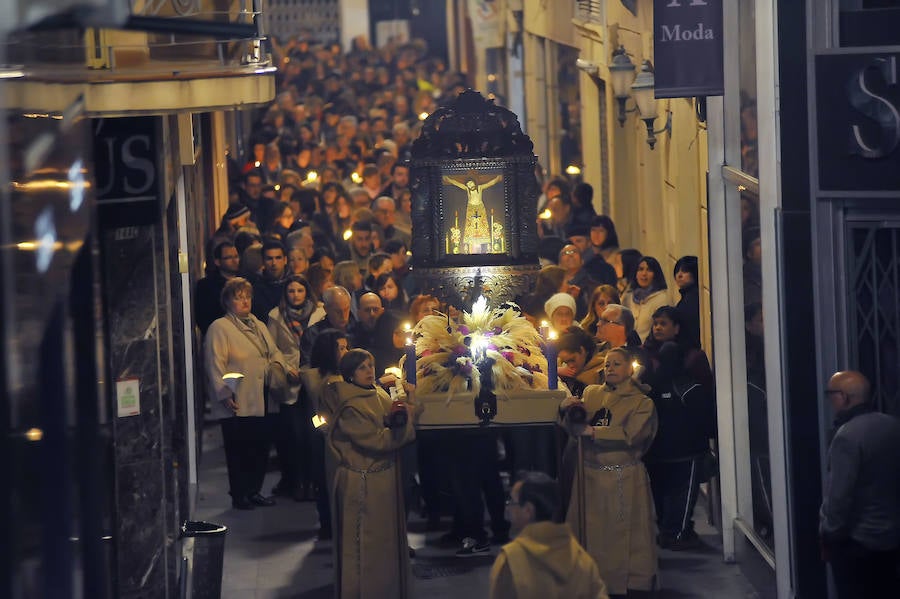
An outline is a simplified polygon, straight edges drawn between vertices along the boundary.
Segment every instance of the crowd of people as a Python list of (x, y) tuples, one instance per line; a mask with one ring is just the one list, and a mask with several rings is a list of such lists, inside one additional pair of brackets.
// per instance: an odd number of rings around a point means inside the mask
[[(421, 117), (464, 90), (465, 77), (451, 72), (420, 41), (373, 50), (360, 38), (349, 53), (295, 38), (272, 48), (279, 65), (276, 101), (261, 113), (248, 142), (253, 154), (243, 165), (230, 161), (230, 205), (207, 245), (207, 273), (195, 289), (196, 322), (203, 336), (208, 391), (216, 418), (221, 418), (233, 508), (254, 509), (275, 504), (262, 488), (271, 444), (276, 448), (281, 478), (271, 494), (300, 501), (315, 499), (320, 521), (319, 539), (334, 539), (337, 596), (356, 595), (363, 585), (372, 596), (404, 597), (408, 555), (405, 524), (410, 508), (419, 503), (429, 529), (440, 530), (445, 514), (453, 523), (440, 542), (457, 547), (460, 558), (481, 554), (510, 541), (510, 518), (516, 532), (530, 522), (533, 538), (563, 534), (550, 521), (569, 521), (591, 560), (567, 554), (587, 569), (583, 596), (606, 597), (651, 590), (656, 582), (656, 546), (687, 550), (699, 544), (691, 518), (714, 425), (713, 376), (700, 344), (697, 258), (688, 255), (678, 260), (671, 278), (678, 288), (677, 299), (657, 258), (622, 248), (612, 219), (594, 211), (591, 185), (556, 176), (543, 181), (539, 226), (542, 268), (532, 291), (515, 300), (535, 327), (552, 326), (558, 333), (559, 376), (571, 395), (561, 406), (561, 428), (498, 433), (491, 429), (416, 434), (415, 424), (422, 408), (415, 400), (415, 388), (386, 372), (401, 359), (408, 328), (435, 311), (452, 312), (417, 285), (409, 267), (411, 194), (408, 157)], [(508, 514), (501, 471), (538, 470), (559, 479), (557, 500), (548, 498), (546, 480), (533, 472), (511, 488)], [(508, 590), (521, 557), (510, 543), (501, 554), (509, 561), (495, 566), (495, 587)], [(587, 421), (576, 421), (566, 416), (576, 403), (586, 409)], [(484, 529), (485, 506), (490, 516), (491, 538)], [(560, 471), (554, 456), (565, 443)]]

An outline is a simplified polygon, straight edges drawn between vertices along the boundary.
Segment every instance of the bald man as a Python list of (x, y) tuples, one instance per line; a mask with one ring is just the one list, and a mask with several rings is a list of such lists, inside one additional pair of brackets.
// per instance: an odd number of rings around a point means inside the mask
[(871, 384), (861, 372), (843, 371), (832, 375), (825, 392), (835, 413), (835, 430), (829, 450), (828, 464), (820, 516), (820, 531), (824, 557), (830, 563), (839, 599), (863, 599), (892, 596), (896, 592), (898, 559), (900, 555), (900, 420), (890, 415), (877, 412), (871, 401)]
[(373, 292), (367, 292), (360, 296), (358, 311), (358, 321), (351, 331), (354, 341), (354, 347), (365, 349), (371, 352), (375, 359), (376, 375), (380, 377), (388, 366), (396, 366), (402, 353), (402, 349), (395, 348), (393, 342), (393, 333), (398, 324), (397, 318), (392, 314), (385, 311), (381, 297)]

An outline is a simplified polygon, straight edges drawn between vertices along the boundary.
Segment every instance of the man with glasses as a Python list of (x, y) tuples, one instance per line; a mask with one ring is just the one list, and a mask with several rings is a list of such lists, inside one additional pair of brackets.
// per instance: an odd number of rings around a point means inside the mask
[(606, 588), (593, 559), (578, 543), (567, 524), (553, 522), (560, 506), (559, 489), (555, 480), (540, 472), (524, 472), (511, 488), (506, 508), (516, 538), (502, 548), (492, 567), (490, 599), (510, 599), (530, 597), (565, 597), (575, 599), (608, 599)]
[(207, 276), (197, 281), (195, 296), (195, 314), (197, 324), (204, 335), (213, 321), (225, 315), (225, 311), (220, 299), (222, 290), (226, 282), (238, 274), (240, 265), (239, 254), (233, 243), (226, 241), (216, 245), (212, 258), (214, 267)]
[(830, 446), (819, 524), (823, 557), (830, 563), (838, 598), (843, 599), (870, 599), (893, 596), (899, 583), (897, 570), (900, 557), (900, 425), (900, 420), (890, 415), (877, 412), (871, 401), (871, 384), (864, 374), (856, 371), (842, 371), (834, 374), (829, 381), (825, 393), (835, 413), (835, 429)]
[(634, 345), (634, 339), (629, 338), (633, 337), (634, 327), (634, 318), (630, 309), (624, 306), (617, 304), (608, 304), (602, 313), (598, 322), (597, 333), (597, 337), (602, 341), (609, 343), (610, 347), (617, 347), (625, 345)]
[(566, 272), (565, 276), (568, 287), (567, 291), (575, 300), (576, 305), (575, 318), (581, 321), (588, 312), (587, 300), (591, 295), (598, 282), (591, 277), (583, 268), (582, 254), (576, 245), (570, 243), (563, 246), (558, 255), (558, 263)]

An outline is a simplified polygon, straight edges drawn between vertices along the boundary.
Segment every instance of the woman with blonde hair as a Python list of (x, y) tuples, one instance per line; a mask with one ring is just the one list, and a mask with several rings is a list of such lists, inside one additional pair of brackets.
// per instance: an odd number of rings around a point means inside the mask
[(590, 297), (588, 305), (588, 312), (584, 319), (580, 323), (582, 328), (592, 336), (596, 338), (601, 315), (608, 304), (620, 304), (620, 297), (617, 288), (611, 285), (600, 285), (595, 288)]
[(655, 406), (646, 393), (649, 388), (633, 379), (632, 355), (624, 348), (613, 348), (606, 353), (605, 384), (587, 386), (581, 400), (572, 396), (561, 403), (561, 411), (564, 415), (572, 405), (581, 403), (587, 415), (586, 423), (574, 423), (564, 416), (563, 423), (568, 433), (582, 444), (580, 470), (582, 476), (575, 477), (566, 519), (579, 538), (581, 543), (596, 562), (610, 593), (623, 596), (632, 591), (650, 591), (655, 588), (658, 569), (655, 536), (654, 512), (649, 480), (642, 458), (653, 442), (658, 424)]
[(266, 424), (266, 413), (275, 407), (266, 405), (273, 402), (276, 389), (284, 392), (284, 382), (296, 382), (298, 377), (296, 368), (288, 363), (264, 324), (251, 313), (253, 287), (247, 280), (241, 277), (235, 277), (227, 281), (221, 293), (221, 302), (227, 314), (211, 323), (204, 338), (204, 354), (205, 368), (213, 400), (212, 415), (221, 421), (232, 505), (237, 509), (252, 509), (257, 506), (272, 506), (275, 501), (262, 495), (261, 490), (266, 471), (270, 441)]

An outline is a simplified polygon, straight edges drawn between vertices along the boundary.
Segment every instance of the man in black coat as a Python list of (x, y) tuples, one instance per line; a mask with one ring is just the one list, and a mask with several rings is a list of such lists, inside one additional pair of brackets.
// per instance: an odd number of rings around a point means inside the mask
[(212, 258), (215, 268), (208, 276), (201, 279), (197, 282), (195, 294), (195, 318), (198, 326), (204, 335), (213, 321), (225, 315), (224, 309), (221, 303), (221, 292), (227, 280), (238, 275), (240, 262), (238, 252), (234, 244), (228, 241), (220, 242), (215, 248)]
[(263, 269), (261, 274), (251, 280), (253, 287), (252, 313), (264, 323), (268, 323), (268, 316), (270, 311), (279, 304), (282, 298), (287, 264), (287, 259), (284, 245), (279, 240), (266, 240), (262, 246)]
[(828, 467), (820, 512), (820, 531), (823, 556), (830, 563), (839, 599), (871, 599), (895, 596), (898, 585), (897, 565), (900, 555), (900, 421), (895, 416), (877, 412), (871, 401), (871, 386), (864, 374), (854, 371), (835, 372), (824, 391), (835, 412), (835, 432), (829, 448)]

